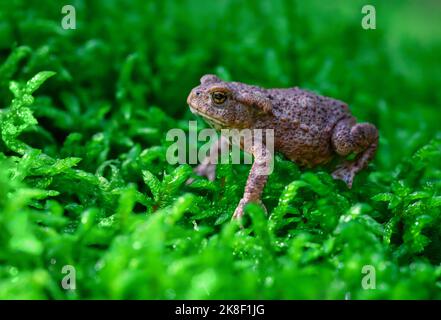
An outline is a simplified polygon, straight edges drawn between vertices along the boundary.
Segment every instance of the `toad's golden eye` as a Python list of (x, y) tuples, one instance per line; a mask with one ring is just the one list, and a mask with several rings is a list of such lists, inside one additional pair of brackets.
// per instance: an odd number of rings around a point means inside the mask
[(212, 99), (215, 104), (220, 104), (224, 103), (227, 98), (227, 95), (225, 93), (217, 91), (212, 93)]

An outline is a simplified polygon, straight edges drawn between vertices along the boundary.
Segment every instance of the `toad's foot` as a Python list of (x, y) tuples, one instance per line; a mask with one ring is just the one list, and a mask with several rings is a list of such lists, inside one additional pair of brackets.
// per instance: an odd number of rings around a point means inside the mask
[[(239, 203), (233, 215), (232, 219), (239, 219), (243, 216), (244, 212), (244, 209), (247, 204), (251, 202), (246, 200), (242, 198)], [(258, 201), (251, 201), (254, 203), (258, 203), (263, 209), (265, 213), (266, 214), (267, 214), (267, 210), (264, 204), (260, 200)]]
[(206, 162), (198, 165), (198, 166), (194, 168), (194, 172), (198, 175), (200, 176), (204, 176), (208, 178), (208, 180), (213, 181), (215, 180), (216, 166), (217, 165), (210, 162)]
[(337, 168), (332, 174), (333, 179), (338, 179), (343, 181), (347, 184), (348, 188), (352, 188), (353, 181), (356, 173), (357, 171), (351, 163), (345, 163)]
[[(216, 164), (211, 163), (207, 161), (207, 162), (202, 163), (195, 167), (193, 171), (199, 176), (203, 176), (208, 178), (208, 180), (213, 181), (215, 180), (216, 166)], [(194, 178), (189, 178), (186, 182), (187, 185), (191, 184), (194, 180)]]
[[(218, 161), (218, 156), (221, 156), (229, 151), (229, 143), (227, 137), (221, 136), (216, 142), (211, 145), (209, 154), (198, 166), (194, 168), (194, 172), (198, 175), (207, 177), (210, 181), (214, 181), (216, 172), (216, 168)], [(187, 180), (186, 185), (191, 184), (195, 179), (191, 178)]]

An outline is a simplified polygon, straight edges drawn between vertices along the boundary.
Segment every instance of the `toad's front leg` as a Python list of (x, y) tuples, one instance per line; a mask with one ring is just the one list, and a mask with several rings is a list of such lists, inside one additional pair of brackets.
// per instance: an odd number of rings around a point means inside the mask
[(270, 169), (272, 167), (273, 155), (263, 144), (252, 149), (252, 152), (255, 159), (248, 177), (243, 197), (240, 201), (233, 215), (233, 219), (237, 219), (242, 217), (244, 212), (244, 208), (247, 203), (254, 202), (261, 204), (265, 208), (261, 202), (261, 196), (269, 175)]
[[(229, 151), (229, 142), (227, 138), (221, 135), (218, 140), (213, 143), (210, 148), (209, 155), (205, 158), (203, 160), (198, 166), (194, 168), (194, 172), (199, 176), (203, 176), (207, 177), (210, 181), (214, 181), (216, 173), (216, 166), (219, 161), (222, 157), (222, 155)], [(193, 178), (189, 178), (186, 183), (191, 184), (194, 180)]]

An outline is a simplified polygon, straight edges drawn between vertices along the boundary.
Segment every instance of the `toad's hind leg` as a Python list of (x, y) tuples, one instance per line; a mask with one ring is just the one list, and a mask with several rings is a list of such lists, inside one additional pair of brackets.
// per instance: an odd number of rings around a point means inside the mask
[(334, 129), (332, 137), (332, 144), (336, 153), (342, 156), (346, 156), (352, 153), (358, 154), (357, 155), (354, 161), (346, 161), (335, 170), (332, 175), (334, 178), (342, 180), (351, 188), (355, 175), (361, 170), (367, 166), (374, 156), (378, 145), (378, 131), (375, 126), (369, 123), (362, 123), (356, 124), (354, 118), (350, 118), (339, 121)]

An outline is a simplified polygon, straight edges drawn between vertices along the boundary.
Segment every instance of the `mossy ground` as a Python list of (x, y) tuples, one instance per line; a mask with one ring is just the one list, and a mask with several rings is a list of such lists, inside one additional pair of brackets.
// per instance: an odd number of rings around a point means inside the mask
[[(434, 2), (372, 1), (377, 9), (377, 30), (363, 30), (360, 25), (362, 1), (339, 1), (326, 4), (322, 1), (142, 1), (69, 1), (76, 8), (77, 30), (61, 29), (61, 1), (32, 2), (15, 0), (0, 3), (0, 221), (0, 299), (75, 299), (84, 298), (217, 299), (232, 298), (255, 299), (352, 299), (441, 298), (441, 170), (441, 90), (441, 48), (440, 7)], [(244, 165), (221, 165), (214, 183), (201, 178), (188, 187), (185, 182), (192, 173), (190, 165), (172, 166), (164, 159), (168, 145), (164, 134), (173, 127), (188, 130), (188, 120), (194, 120), (186, 104), (186, 95), (204, 73), (215, 73), (224, 78), (270, 87), (301, 86), (348, 102), (355, 116), (378, 126), (381, 144), (375, 160), (356, 180), (352, 191), (330, 177), (328, 168), (302, 170), (279, 155), (263, 196), (269, 218), (257, 207), (248, 207), (243, 230), (229, 220), (241, 195), (250, 166)], [(65, 264), (76, 269), (76, 290), (64, 290), (60, 285)], [(362, 289), (363, 268), (366, 264), (376, 269), (376, 289)]]

